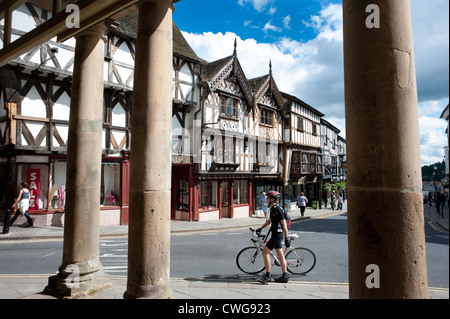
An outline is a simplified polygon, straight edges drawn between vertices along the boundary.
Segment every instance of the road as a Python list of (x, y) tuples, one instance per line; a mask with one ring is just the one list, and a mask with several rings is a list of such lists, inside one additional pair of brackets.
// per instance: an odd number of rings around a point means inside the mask
[[(179, 278), (250, 278), (238, 269), (235, 263), (236, 254), (243, 248), (251, 245), (249, 231), (245, 229), (238, 229), (233, 231), (180, 234), (171, 236), (171, 276)], [(293, 223), (290, 231), (300, 233), (300, 238), (293, 245), (307, 247), (314, 251), (317, 257), (317, 264), (311, 272), (304, 276), (291, 276), (292, 281), (328, 282), (341, 283), (348, 283), (347, 224), (346, 215), (342, 214), (325, 218)], [(62, 241), (39, 241), (33, 242), (23, 241), (12, 243), (0, 243), (0, 274), (51, 274), (57, 272), (62, 260)], [(428, 217), (426, 217), (426, 239), (429, 287), (449, 288), (449, 239), (448, 232), (444, 231)], [(127, 238), (101, 239), (100, 246), (100, 259), (106, 272), (113, 275), (126, 276), (127, 262)], [(276, 275), (280, 273), (280, 268), (274, 267), (272, 272)]]

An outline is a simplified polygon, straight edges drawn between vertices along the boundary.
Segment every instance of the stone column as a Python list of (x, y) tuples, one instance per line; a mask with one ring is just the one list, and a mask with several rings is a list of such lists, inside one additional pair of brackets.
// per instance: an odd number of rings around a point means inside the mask
[(144, 0), (139, 5), (138, 27), (132, 115), (130, 161), (129, 231), (128, 274), (127, 289), (123, 298), (170, 298), (172, 293), (170, 287), (170, 229), (171, 175), (172, 81), (173, 64), (172, 15), (174, 8), (171, 0)]
[(348, 181), (348, 222), (350, 298), (428, 298), (428, 292), (421, 179), (420, 146), (418, 124), (418, 105), (409, 0), (386, 1), (376, 0), (370, 2), (358, 0), (343, 0), (345, 78)]
[(67, 296), (112, 287), (109, 278), (103, 272), (99, 257), (100, 188), (101, 182), (102, 132), (103, 96), (103, 74), (105, 34), (107, 30), (106, 23), (101, 23), (81, 33), (76, 38), (75, 58), (70, 111), (67, 162), (66, 197), (63, 260), (57, 275), (49, 278), (49, 284), (44, 291), (50, 294), (61, 296)]

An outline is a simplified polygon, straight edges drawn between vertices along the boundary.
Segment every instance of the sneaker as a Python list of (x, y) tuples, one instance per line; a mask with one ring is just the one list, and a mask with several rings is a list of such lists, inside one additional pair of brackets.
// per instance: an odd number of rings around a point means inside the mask
[(275, 279), (274, 281), (280, 283), (287, 283), (288, 281), (288, 277), (286, 276), (282, 276), (280, 277)]
[(257, 280), (262, 283), (267, 283), (272, 281), (272, 277), (271, 276), (267, 276), (265, 275)]

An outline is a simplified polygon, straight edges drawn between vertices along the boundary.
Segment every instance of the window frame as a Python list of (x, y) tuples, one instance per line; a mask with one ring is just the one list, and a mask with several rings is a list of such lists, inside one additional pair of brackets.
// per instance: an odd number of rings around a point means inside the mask
[(220, 95), (220, 114), (231, 118), (237, 118), (238, 116), (239, 103), (239, 99), (225, 95)]

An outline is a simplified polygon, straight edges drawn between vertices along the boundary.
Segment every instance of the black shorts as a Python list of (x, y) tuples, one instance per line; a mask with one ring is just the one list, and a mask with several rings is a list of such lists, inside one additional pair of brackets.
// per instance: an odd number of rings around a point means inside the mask
[(270, 250), (277, 249), (282, 249), (282, 243), (284, 238), (284, 234), (283, 232), (279, 233), (275, 232), (272, 232), (272, 236), (270, 240), (267, 242), (266, 247), (270, 249)]

